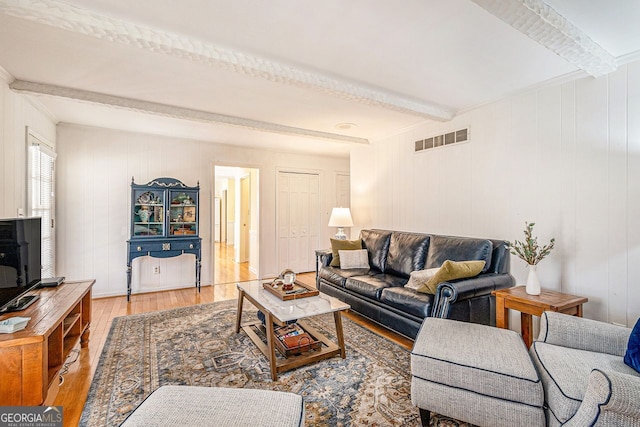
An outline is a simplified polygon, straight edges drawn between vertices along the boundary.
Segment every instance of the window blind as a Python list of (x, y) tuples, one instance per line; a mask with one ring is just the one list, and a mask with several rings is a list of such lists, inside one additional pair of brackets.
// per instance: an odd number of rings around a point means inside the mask
[(41, 278), (54, 277), (55, 269), (55, 224), (54, 219), (55, 197), (55, 161), (56, 155), (52, 148), (33, 134), (29, 133), (28, 150), (28, 197), (30, 217), (42, 217), (42, 240), (41, 244), (42, 252), (41, 256), (42, 265)]

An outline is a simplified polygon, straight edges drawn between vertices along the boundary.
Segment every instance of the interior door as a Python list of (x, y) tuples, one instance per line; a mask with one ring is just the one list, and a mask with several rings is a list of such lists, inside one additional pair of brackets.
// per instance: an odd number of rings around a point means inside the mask
[(278, 231), (278, 266), (280, 270), (289, 268), (297, 272), (315, 271), (315, 258), (314, 251), (318, 245), (319, 221), (319, 176), (315, 174), (280, 172), (278, 178), (278, 209), (277, 213)]
[(219, 197), (215, 197), (214, 200), (214, 242), (221, 242), (221, 200)]
[(222, 192), (220, 212), (220, 241), (226, 244), (227, 240), (227, 190), (223, 190)]
[(239, 252), (239, 262), (245, 262), (249, 261), (250, 241), (250, 237), (249, 233), (250, 227), (250, 177), (245, 177), (240, 180), (241, 193), (240, 196), (240, 237), (239, 241), (240, 245)]

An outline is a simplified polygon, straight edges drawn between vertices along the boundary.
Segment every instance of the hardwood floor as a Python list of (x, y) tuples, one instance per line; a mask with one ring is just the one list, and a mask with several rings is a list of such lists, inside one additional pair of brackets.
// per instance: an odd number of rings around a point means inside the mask
[[(237, 290), (234, 282), (211, 286), (203, 286), (200, 293), (194, 288), (176, 290), (153, 293), (131, 295), (131, 303), (127, 303), (125, 296), (99, 299), (94, 299), (92, 303), (92, 317), (89, 347), (79, 350), (79, 359), (70, 365), (53, 403), (56, 406), (63, 406), (64, 426), (77, 426), (83, 409), (93, 376), (95, 372), (103, 346), (106, 340), (113, 318), (126, 315), (143, 313), (237, 298)], [(408, 349), (413, 345), (412, 341), (391, 332), (369, 321), (354, 313), (346, 313), (345, 316), (386, 338)], [(298, 274), (298, 279), (308, 284), (315, 286), (315, 273)], [(227, 277), (234, 276), (229, 272)]]
[(214, 284), (234, 283), (240, 281), (254, 280), (259, 277), (250, 271), (248, 262), (238, 263), (234, 262), (234, 246), (223, 243), (217, 242), (214, 249), (215, 251)]

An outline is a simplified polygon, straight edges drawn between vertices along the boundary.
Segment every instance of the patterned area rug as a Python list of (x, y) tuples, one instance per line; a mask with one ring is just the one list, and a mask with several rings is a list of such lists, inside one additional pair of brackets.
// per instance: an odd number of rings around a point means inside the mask
[[(420, 426), (419, 413), (410, 400), (410, 357), (408, 351), (343, 317), (347, 359), (338, 356), (280, 374), (277, 381), (271, 381), (268, 362), (244, 332), (234, 333), (237, 301), (225, 301), (152, 313), (115, 318), (100, 359), (80, 421), (81, 426), (117, 426), (154, 390), (163, 385), (239, 387), (293, 392), (304, 396), (306, 426)], [(332, 339), (336, 336), (332, 314), (305, 319)], [(455, 420), (434, 416), (430, 426), (468, 426)], [(244, 309), (243, 322), (255, 318), (255, 312)]]

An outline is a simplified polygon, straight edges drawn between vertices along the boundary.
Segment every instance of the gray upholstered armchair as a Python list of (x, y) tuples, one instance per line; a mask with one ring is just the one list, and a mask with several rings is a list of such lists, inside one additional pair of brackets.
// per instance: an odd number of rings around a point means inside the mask
[(631, 329), (592, 320), (570, 316), (553, 312), (545, 312), (541, 318), (540, 333), (537, 341), (531, 346), (530, 353), (542, 380), (545, 393), (545, 407), (548, 426), (640, 426), (640, 374), (628, 366), (623, 361)]

